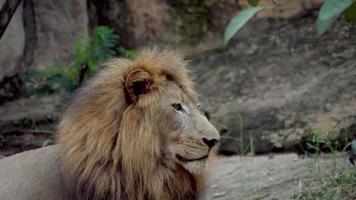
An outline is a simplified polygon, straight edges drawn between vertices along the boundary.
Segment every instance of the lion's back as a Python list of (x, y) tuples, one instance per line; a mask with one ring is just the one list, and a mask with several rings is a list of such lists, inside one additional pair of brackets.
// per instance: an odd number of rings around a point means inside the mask
[(25, 152), (6, 158), (0, 160), (0, 200), (64, 200), (68, 199), (65, 192), (61, 177), (59, 168), (58, 147), (57, 145), (53, 146)]

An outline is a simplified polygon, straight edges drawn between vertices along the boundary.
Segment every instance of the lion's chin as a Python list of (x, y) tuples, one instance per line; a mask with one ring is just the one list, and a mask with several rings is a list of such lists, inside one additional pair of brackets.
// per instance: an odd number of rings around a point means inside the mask
[(202, 174), (206, 171), (206, 167), (207, 159), (201, 159), (203, 160), (199, 160), (188, 162), (183, 162), (185, 163), (180, 162), (181, 165), (188, 171), (193, 174), (197, 175)]

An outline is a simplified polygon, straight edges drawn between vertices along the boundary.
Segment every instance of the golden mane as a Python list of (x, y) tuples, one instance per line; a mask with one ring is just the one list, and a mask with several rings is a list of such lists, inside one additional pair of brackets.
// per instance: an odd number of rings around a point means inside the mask
[[(196, 96), (186, 63), (177, 53), (164, 49), (150, 48), (142, 50), (134, 61), (123, 59), (114, 59), (104, 64), (104, 68), (77, 93), (68, 110), (64, 115), (58, 127), (57, 134), (57, 140), (62, 146), (61, 156), (63, 163), (63, 174), (73, 198), (85, 200), (90, 199), (98, 200), (125, 199), (139, 200), (148, 199), (162, 200), (173, 199), (199, 199), (205, 187), (204, 175), (193, 175), (181, 167), (164, 165), (162, 161), (160, 137), (152, 126), (155, 114), (152, 110), (159, 97), (162, 87), (167, 80), (175, 82), (192, 101), (196, 101)], [(144, 95), (135, 103), (130, 103), (135, 100), (128, 93), (126, 84), (129, 74), (139, 69), (143, 69), (153, 77), (150, 81), (150, 92)]]

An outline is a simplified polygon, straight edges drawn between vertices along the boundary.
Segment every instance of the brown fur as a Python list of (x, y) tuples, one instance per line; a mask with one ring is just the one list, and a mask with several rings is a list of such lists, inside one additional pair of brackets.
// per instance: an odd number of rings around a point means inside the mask
[[(63, 148), (61, 156), (63, 160), (63, 172), (73, 199), (91, 199), (98, 200), (121, 199), (139, 200), (148, 199), (160, 200), (177, 199), (199, 199), (206, 185), (205, 174), (193, 175), (181, 166), (175, 165), (168, 165), (164, 162), (162, 154), (162, 140), (153, 126), (155, 117), (153, 109), (158, 100), (161, 89), (167, 81), (172, 81), (177, 84), (192, 101), (196, 102), (196, 94), (186, 66), (186, 62), (177, 54), (173, 52), (156, 48), (142, 50), (136, 60), (132, 61), (124, 59), (114, 59), (105, 64), (106, 68), (96, 75), (85, 87), (80, 90), (59, 125), (58, 130), (58, 143), (62, 144)], [(145, 84), (141, 85), (142, 95), (135, 95), (131, 85), (143, 80)]]

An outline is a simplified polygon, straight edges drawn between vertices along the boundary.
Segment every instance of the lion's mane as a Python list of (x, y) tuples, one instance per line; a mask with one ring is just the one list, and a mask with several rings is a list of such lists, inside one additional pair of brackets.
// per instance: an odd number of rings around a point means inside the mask
[[(60, 123), (57, 132), (57, 142), (61, 144), (63, 148), (61, 154), (63, 175), (68, 188), (71, 192), (73, 199), (92, 200), (130, 199), (134, 200), (153, 199), (157, 200), (180, 199), (199, 199), (205, 187), (205, 174), (195, 175), (176, 165), (167, 167), (162, 161), (163, 157), (160, 143), (162, 139), (152, 125), (155, 115), (152, 108), (159, 99), (159, 93), (166, 80), (174, 81), (192, 99), (197, 99), (186, 66), (186, 62), (176, 53), (168, 50), (155, 48), (146, 48), (140, 52), (137, 58), (132, 61), (124, 59), (114, 59), (103, 65), (102, 70), (93, 78), (77, 93)], [(144, 96), (137, 103), (132, 104), (125, 88), (125, 82), (128, 74), (136, 69), (143, 69), (152, 75), (152, 92)]]

